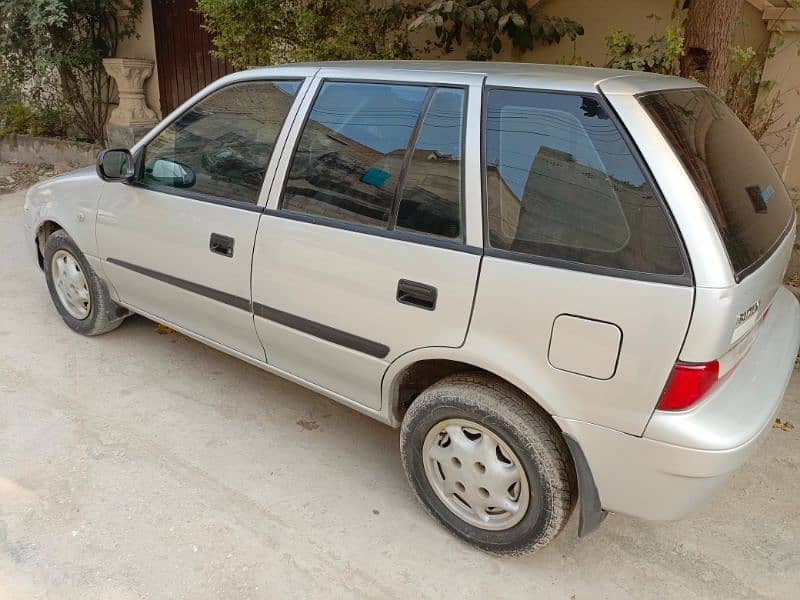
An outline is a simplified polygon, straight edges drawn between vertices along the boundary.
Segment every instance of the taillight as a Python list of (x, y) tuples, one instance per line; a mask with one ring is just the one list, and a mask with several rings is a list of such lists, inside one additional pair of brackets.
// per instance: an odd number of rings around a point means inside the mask
[(770, 302), (770, 303), (763, 312), (761, 316), (761, 318), (762, 320), (766, 318), (769, 311), (770, 311), (772, 304), (772, 302)]
[(668, 411), (674, 411), (687, 409), (703, 397), (719, 380), (719, 362), (715, 360), (707, 363), (694, 364), (684, 363), (676, 363), (669, 378), (660, 398), (657, 409)]

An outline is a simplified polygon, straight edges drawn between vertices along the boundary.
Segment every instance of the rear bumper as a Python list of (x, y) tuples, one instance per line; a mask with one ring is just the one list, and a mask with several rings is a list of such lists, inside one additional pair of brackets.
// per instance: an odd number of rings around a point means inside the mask
[(800, 338), (800, 307), (792, 294), (782, 287), (774, 298), (771, 310), (759, 328), (758, 335), (743, 361), (730, 378), (715, 388), (704, 401), (690, 410), (674, 413), (656, 411), (641, 438), (586, 422), (556, 418), (560, 426), (580, 444), (593, 475), (603, 509), (650, 520), (669, 520), (681, 518), (708, 499), (750, 456), (769, 430), (780, 407), (785, 390), (793, 370)]

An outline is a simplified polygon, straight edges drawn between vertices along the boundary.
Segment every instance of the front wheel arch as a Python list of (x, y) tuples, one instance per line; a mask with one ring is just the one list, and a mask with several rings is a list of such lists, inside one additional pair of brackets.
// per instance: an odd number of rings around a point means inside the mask
[(35, 240), (38, 261), (40, 269), (44, 270), (44, 249), (47, 241), (50, 236), (57, 231), (65, 229), (60, 224), (52, 220), (46, 220), (41, 223), (37, 229)]
[[(110, 295), (108, 287), (104, 280), (96, 273), (87, 259), (78, 246), (65, 230), (57, 229), (46, 237), (42, 263), (48, 289), (55, 308), (69, 328), (82, 335), (93, 336), (109, 332), (117, 328), (130, 313), (127, 309), (117, 304)], [(91, 308), (86, 316), (77, 315), (71, 312), (61, 295), (64, 289), (59, 287), (52, 270), (53, 258), (59, 253), (64, 254), (77, 264), (75, 268), (81, 275), (83, 287), (88, 293)], [(67, 294), (70, 299), (74, 299), (75, 285), (72, 286), (73, 295)]]

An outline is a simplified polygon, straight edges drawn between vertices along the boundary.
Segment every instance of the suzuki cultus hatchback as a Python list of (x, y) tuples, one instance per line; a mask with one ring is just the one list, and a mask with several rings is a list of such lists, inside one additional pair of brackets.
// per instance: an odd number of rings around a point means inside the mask
[(719, 99), (692, 80), (621, 71), (552, 66), (445, 62), (305, 64), (252, 70), (225, 77), (194, 96), (130, 149), (105, 150), (95, 167), (40, 183), (29, 191), (25, 208), (28, 245), (44, 274), (56, 308), (70, 328), (87, 336), (108, 332), (136, 312), (401, 429), (401, 457), (411, 485), (426, 509), (453, 533), (491, 552), (515, 554), (542, 547), (562, 529), (578, 499), (581, 536), (597, 527), (608, 510), (648, 519), (678, 519), (708, 498), (749, 456), (774, 419), (794, 364), (800, 338), (799, 303), (781, 284), (794, 240), (795, 214), (784, 186), (755, 139)]

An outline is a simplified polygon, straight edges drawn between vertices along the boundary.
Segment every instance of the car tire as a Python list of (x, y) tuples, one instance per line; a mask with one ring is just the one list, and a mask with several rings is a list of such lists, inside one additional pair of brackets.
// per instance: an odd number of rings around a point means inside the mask
[(57, 230), (47, 238), (43, 253), (43, 266), (48, 287), (53, 303), (64, 321), (73, 331), (88, 336), (100, 335), (115, 330), (130, 313), (115, 303), (110, 296), (105, 282), (99, 278), (73, 240), (62, 230)]
[(517, 389), (502, 380), (478, 373), (448, 376), (423, 391), (414, 401), (404, 417), (401, 429), (401, 457), (407, 477), (418, 498), (432, 516), (457, 536), (491, 553), (506, 555), (519, 555), (532, 552), (544, 546), (560, 532), (568, 520), (577, 499), (577, 482), (571, 456), (559, 429), (547, 413)]

